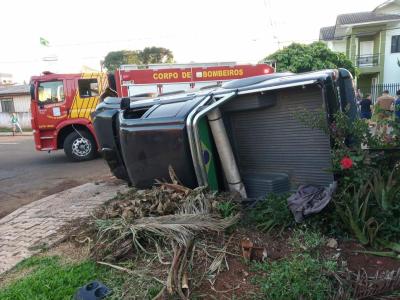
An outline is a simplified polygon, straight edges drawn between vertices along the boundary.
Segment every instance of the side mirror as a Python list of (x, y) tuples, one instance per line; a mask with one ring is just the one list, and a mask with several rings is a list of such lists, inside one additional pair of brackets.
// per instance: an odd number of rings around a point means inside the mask
[(120, 106), (121, 110), (125, 110), (130, 108), (130, 98), (122, 98), (121, 101)]
[(30, 85), (30, 92), (31, 100), (34, 100), (35, 98), (35, 86), (32, 82)]

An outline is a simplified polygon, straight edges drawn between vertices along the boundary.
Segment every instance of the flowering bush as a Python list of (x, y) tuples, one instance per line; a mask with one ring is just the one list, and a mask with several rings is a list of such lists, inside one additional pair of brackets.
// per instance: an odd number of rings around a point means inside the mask
[(302, 111), (300, 121), (312, 128), (319, 128), (330, 136), (332, 147), (332, 170), (338, 183), (338, 190), (334, 198), (335, 209), (347, 231), (365, 245), (388, 248), (400, 253), (400, 244), (395, 243), (400, 241), (400, 181), (399, 158), (396, 149), (400, 148), (400, 124), (390, 120), (385, 120), (379, 125), (391, 127), (391, 133), (381, 132), (372, 133), (369, 123), (360, 119), (350, 120), (346, 114), (341, 112), (335, 114), (330, 125), (326, 127), (326, 112), (308, 112)]
[(352, 159), (346, 156), (342, 158), (340, 162), (341, 166), (342, 169), (344, 170), (349, 169), (353, 166), (353, 162)]

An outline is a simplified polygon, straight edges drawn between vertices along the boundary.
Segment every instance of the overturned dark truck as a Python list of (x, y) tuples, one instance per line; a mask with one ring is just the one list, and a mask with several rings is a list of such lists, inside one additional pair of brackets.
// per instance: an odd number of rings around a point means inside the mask
[(319, 130), (314, 130), (307, 127), (295, 116), (303, 110), (326, 112), (326, 123), (331, 122), (334, 114), (345, 109), (352, 117), (356, 117), (356, 107), (352, 76), (346, 69), (338, 69), (299, 74), (281, 73), (252, 77), (228, 82), (218, 88), (187, 94), (186, 93), (136, 101), (129, 98), (107, 98), (98, 107), (93, 115), (94, 125), (102, 153), (112, 171), (117, 177), (125, 180), (134, 186), (144, 188), (152, 186), (156, 179), (165, 180), (169, 178), (169, 166), (172, 167), (183, 184), (189, 187), (207, 185), (214, 190), (229, 190), (238, 191), (244, 198), (263, 197), (270, 192), (277, 193), (295, 190), (299, 185), (308, 184), (326, 187), (334, 181), (333, 175), (327, 171), (331, 168), (331, 142), (329, 137)]

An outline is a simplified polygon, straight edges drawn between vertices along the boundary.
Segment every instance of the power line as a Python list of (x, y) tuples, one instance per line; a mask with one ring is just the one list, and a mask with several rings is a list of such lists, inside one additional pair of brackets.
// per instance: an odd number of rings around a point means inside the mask
[[(38, 62), (42, 62), (45, 60), (41, 59), (33, 59), (31, 60), (24, 60), (6, 61), (0, 61), (0, 64), (6, 64), (29, 63)], [(84, 60), (93, 59), (102, 59), (105, 57), (103, 56), (91, 56), (87, 57), (81, 57), (75, 58), (77, 57), (63, 58), (55, 60), (56, 61), (70, 61), (80, 59)]]
[[(140, 38), (123, 39), (117, 40), (101, 40), (95, 41), (83, 42), (60, 44), (55, 44), (50, 46), (53, 47), (58, 47), (56, 48), (63, 47), (70, 47), (88, 45), (106, 44), (117, 43), (124, 43), (138, 41), (149, 40), (153, 38), (151, 37), (144, 37)], [(165, 35), (163, 36), (158, 36), (158, 38), (163, 39), (170, 38), (174, 36), (172, 35)]]
[[(127, 42), (137, 40), (141, 40), (148, 39), (150, 38), (141, 38), (139, 39), (114, 40), (104, 41), (96, 41), (84, 43), (64, 44), (53, 45), (52, 47), (57, 47), (78, 46), (100, 43), (108, 43)], [(43, 60), (37, 59), (33, 59), (31, 60), (18, 60), (4, 61), (0, 61), (0, 64), (27, 63), (40, 62)], [(105, 57), (103, 56), (96, 56), (94, 57), (86, 57), (61, 59), (61, 61), (64, 61), (76, 59), (101, 59)], [(350, 37), (350, 38), (357, 35), (355, 34), (349, 34), (345, 35), (335, 36), (333, 40), (338, 40)], [(393, 30), (400, 29), (400, 25), (399, 27), (397, 27), (382, 29), (376, 32), (377, 33), (385, 32), (388, 31)], [(296, 40), (292, 40), (282, 41), (278, 40), (279, 44), (296, 42)], [(321, 41), (318, 39), (315, 39), (311, 40), (301, 40), (301, 42), (312, 42)]]

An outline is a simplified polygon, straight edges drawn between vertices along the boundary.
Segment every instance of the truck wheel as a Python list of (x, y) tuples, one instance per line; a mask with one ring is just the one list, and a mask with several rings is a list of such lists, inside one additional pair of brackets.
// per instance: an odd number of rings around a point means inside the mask
[(77, 131), (72, 132), (65, 138), (63, 147), (66, 155), (71, 161), (83, 161), (90, 160), (94, 158), (96, 153), (96, 144), (91, 134), (84, 131)]

